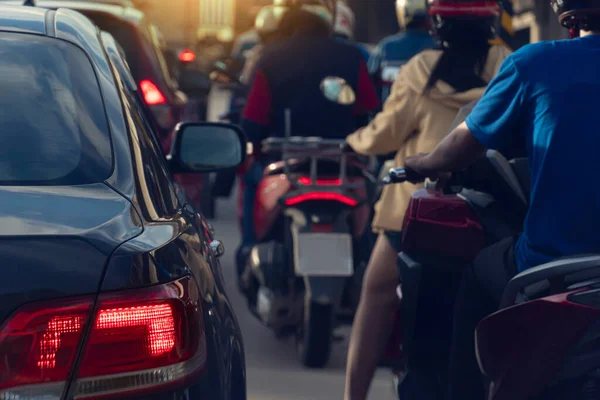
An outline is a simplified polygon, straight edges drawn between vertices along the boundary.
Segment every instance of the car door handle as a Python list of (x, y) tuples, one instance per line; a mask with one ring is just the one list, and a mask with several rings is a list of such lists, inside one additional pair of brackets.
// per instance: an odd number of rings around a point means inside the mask
[(223, 243), (219, 240), (213, 240), (210, 244), (209, 246), (213, 254), (216, 258), (219, 258), (224, 255), (225, 251), (225, 249)]

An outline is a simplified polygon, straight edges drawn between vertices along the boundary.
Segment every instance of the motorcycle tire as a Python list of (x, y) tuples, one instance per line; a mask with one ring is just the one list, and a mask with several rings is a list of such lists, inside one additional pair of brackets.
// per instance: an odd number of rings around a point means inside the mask
[(332, 348), (334, 324), (334, 310), (332, 305), (324, 305), (312, 302), (304, 311), (304, 315), (303, 322), (300, 324), (296, 338), (296, 346), (298, 357), (304, 366), (310, 368), (322, 368), (328, 363)]

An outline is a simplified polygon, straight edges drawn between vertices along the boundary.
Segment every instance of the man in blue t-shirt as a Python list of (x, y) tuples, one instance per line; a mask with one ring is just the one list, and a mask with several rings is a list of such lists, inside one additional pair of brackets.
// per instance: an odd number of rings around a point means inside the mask
[(550, 0), (563, 26), (570, 29), (574, 40), (535, 43), (524, 47), (507, 58), (483, 97), (468, 118), (429, 154), (408, 158), (404, 165), (429, 177), (466, 167), (485, 149), (500, 149), (517, 136), (526, 142), (531, 172), (530, 208), (524, 224), (524, 231), (517, 240), (509, 238), (483, 251), (466, 272), (456, 302), (453, 347), (451, 353), (451, 399), (484, 399), (474, 348), (474, 331), (479, 321), (496, 310), (503, 290), (512, 276), (519, 272), (550, 261), (557, 257), (600, 252), (597, 227), (600, 220), (600, 187), (595, 181), (600, 151), (600, 74), (600, 4), (597, 0)]

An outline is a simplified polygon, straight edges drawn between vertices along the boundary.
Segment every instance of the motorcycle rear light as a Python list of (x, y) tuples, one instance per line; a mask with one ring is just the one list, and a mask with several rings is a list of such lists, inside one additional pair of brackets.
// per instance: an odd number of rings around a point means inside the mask
[(63, 390), (76, 354), (86, 320), (89, 316), (93, 299), (76, 299), (54, 302), (34, 303), (21, 308), (6, 322), (0, 331), (0, 399), (12, 399), (59, 398)]
[[(177, 384), (204, 370), (207, 358), (206, 340), (199, 294), (195, 283), (188, 277), (169, 284), (136, 290), (100, 295), (93, 319), (91, 319), (93, 298), (68, 300), (32, 304), (21, 308), (6, 322), (0, 331), (0, 399), (60, 399), (73, 368), (77, 351), (84, 340), (73, 390), (74, 398), (109, 398), (135, 394)], [(89, 328), (87, 338), (83, 338), (86, 324)]]
[(348, 205), (353, 207), (358, 205), (358, 201), (348, 196), (339, 193), (331, 192), (310, 192), (287, 198), (284, 202), (286, 206), (292, 206), (308, 201), (334, 201)]
[(143, 95), (145, 102), (149, 105), (154, 105), (165, 104), (166, 100), (163, 94), (153, 82), (149, 80), (142, 80), (139, 85)]
[(196, 59), (196, 55), (193, 51), (189, 49), (184, 49), (186, 50), (181, 51), (179, 55), (179, 60), (182, 62), (188, 63), (192, 62)]
[[(341, 185), (341, 181), (338, 177), (337, 179), (316, 179), (315, 184), (318, 186), (339, 186)], [(306, 177), (304, 176), (299, 178), (298, 177), (298, 182), (303, 185), (311, 185), (314, 183), (313, 182), (310, 177)]]

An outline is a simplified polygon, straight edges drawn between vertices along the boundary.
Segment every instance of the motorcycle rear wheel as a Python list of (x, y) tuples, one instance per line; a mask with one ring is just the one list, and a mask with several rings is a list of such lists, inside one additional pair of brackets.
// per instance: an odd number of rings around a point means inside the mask
[(299, 327), (296, 338), (296, 346), (298, 357), (304, 366), (310, 368), (322, 368), (328, 363), (331, 352), (333, 339), (333, 332), (335, 324), (334, 317), (334, 310), (332, 305), (325, 305), (312, 302), (304, 311), (304, 317)]

